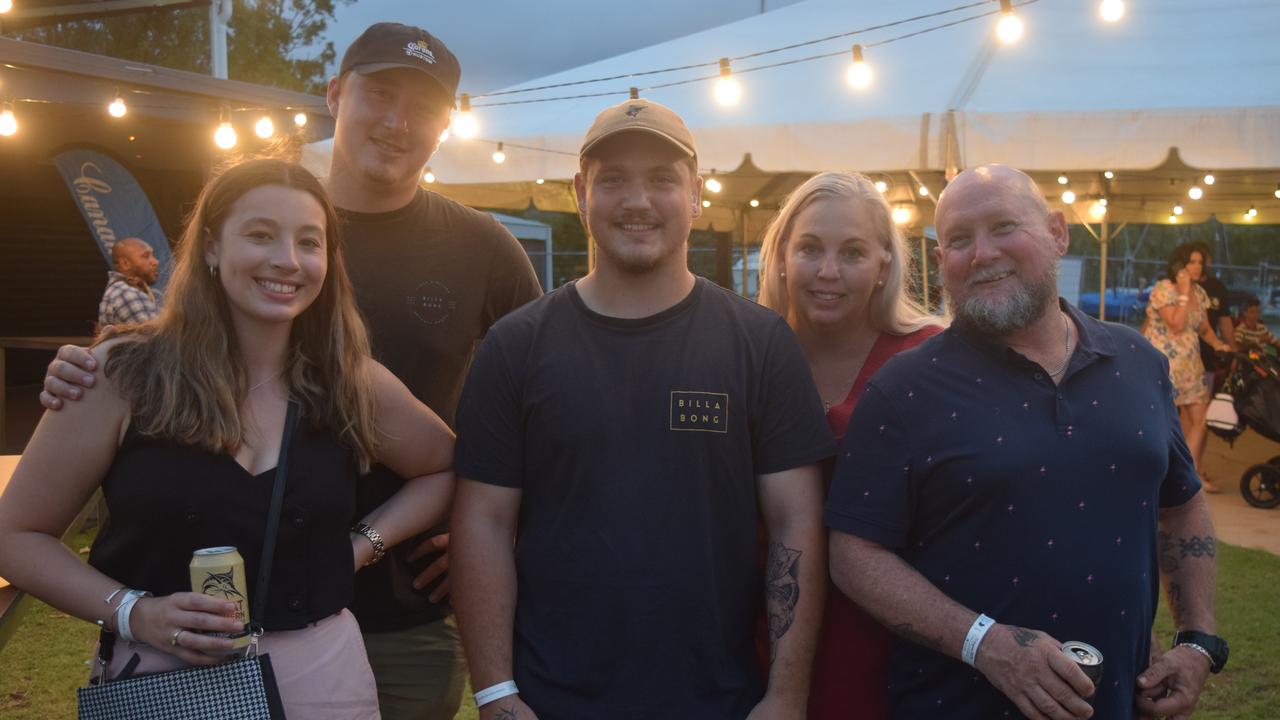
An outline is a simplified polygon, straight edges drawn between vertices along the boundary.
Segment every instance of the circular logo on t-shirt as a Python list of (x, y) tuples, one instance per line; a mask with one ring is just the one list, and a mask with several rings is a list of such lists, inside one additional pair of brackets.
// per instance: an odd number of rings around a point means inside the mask
[(419, 284), (412, 294), (408, 297), (407, 302), (418, 319), (427, 324), (438, 324), (446, 320), (456, 308), (457, 301), (453, 299), (449, 288), (442, 282), (430, 280)]

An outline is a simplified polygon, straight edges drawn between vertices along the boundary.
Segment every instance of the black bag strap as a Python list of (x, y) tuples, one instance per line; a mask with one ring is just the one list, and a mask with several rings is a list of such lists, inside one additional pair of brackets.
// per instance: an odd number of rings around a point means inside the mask
[(267, 521), (251, 613), (252, 620), (249, 627), (256, 633), (262, 631), (262, 621), (265, 616), (269, 582), (278, 532), (288, 468), (288, 456), (292, 437), (296, 428), (299, 409), (295, 401), (289, 400), (287, 408), (284, 430), (275, 475), (272, 498)]

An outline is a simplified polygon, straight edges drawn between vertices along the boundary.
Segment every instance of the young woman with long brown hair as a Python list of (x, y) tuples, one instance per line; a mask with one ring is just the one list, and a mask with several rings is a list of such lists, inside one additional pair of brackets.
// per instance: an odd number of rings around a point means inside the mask
[[(375, 557), (377, 534), (387, 548), (442, 519), (453, 494), (451, 430), (369, 355), (369, 343), (344, 270), (336, 214), (317, 180), (298, 165), (262, 158), (235, 165), (210, 181), (200, 196), (179, 247), (179, 259), (163, 311), (155, 321), (116, 332), (93, 347), (98, 380), (82, 401), (42, 418), (0, 503), (0, 573), (17, 586), (75, 616), (99, 622), (121, 635), (107, 674), (114, 675), (136, 654), (140, 674), (220, 661), (232, 641), (204, 633), (242, 630), (230, 602), (190, 592), (187, 564), (198, 547), (236, 545), (245, 559), (250, 603), (261, 589), (253, 586), (289, 402), (298, 404), (300, 419), (291, 440), (284, 500), (269, 588), (260, 652), (270, 652), (286, 711), (292, 718), (377, 718), (376, 692), (356, 622), (349, 612), (354, 571)], [(376, 461), (411, 479), (400, 493), (361, 520), (376, 532), (353, 534), (356, 478)], [(59, 543), (58, 536), (99, 486), (110, 512), (85, 565)], [(151, 593), (120, 609), (128, 589)]]

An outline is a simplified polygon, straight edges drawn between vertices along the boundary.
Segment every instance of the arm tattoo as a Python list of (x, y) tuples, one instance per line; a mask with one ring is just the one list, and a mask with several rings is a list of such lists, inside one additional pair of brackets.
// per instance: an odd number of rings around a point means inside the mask
[(515, 706), (513, 705), (503, 708), (499, 708), (497, 715), (495, 715), (495, 720), (517, 720), (519, 716)]
[(1167, 574), (1177, 572), (1179, 565), (1179, 561), (1174, 552), (1173, 542), (1171, 533), (1163, 531), (1158, 531), (1159, 558), (1160, 570)]
[(798, 578), (799, 568), (799, 561), (802, 551), (786, 547), (778, 541), (770, 541), (766, 574), (766, 602), (768, 614), (770, 657), (771, 663), (776, 655), (776, 646), (793, 622), (800, 593)]
[(941, 636), (935, 637), (930, 637), (916, 631), (913, 625), (908, 623), (892, 625), (889, 629), (895, 634), (911, 642), (935, 651), (939, 651), (943, 644), (943, 640)]
[(1029, 647), (1042, 636), (1040, 632), (1017, 626), (1012, 626), (1010, 631), (1013, 638), (1020, 647)]
[(1206, 536), (1202, 538), (1197, 536), (1192, 536), (1188, 538), (1178, 538), (1181, 558), (1193, 557), (1198, 558), (1203, 557), (1216, 558), (1216, 542), (1214, 536)]

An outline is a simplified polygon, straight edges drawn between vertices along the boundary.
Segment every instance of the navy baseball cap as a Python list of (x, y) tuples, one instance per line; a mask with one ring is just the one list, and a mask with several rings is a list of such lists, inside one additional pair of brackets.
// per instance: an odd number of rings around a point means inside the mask
[(398, 23), (385, 22), (371, 25), (346, 49), (340, 66), (339, 77), (350, 71), (366, 75), (394, 68), (410, 68), (422, 72), (434, 81), (454, 104), (461, 73), (460, 65), (456, 57), (443, 42), (423, 29)]

